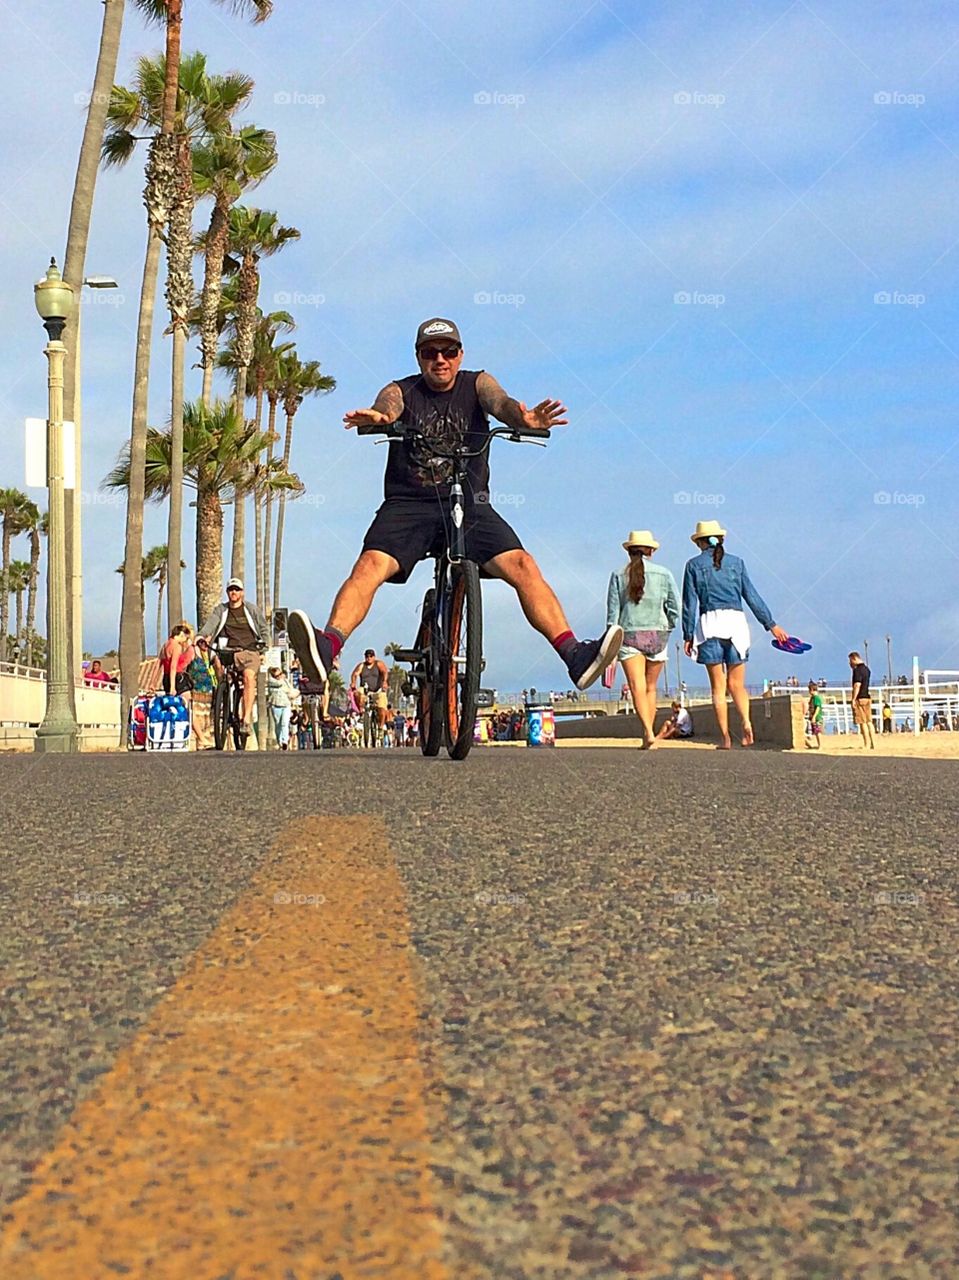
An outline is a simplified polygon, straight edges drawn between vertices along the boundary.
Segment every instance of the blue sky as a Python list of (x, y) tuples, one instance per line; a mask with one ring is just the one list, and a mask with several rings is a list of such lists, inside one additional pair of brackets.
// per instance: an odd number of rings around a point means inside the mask
[[(749, 681), (786, 674), (845, 676), (845, 652), (869, 638), (873, 668), (884, 671), (884, 634), (892, 634), (897, 672), (918, 652), (925, 667), (959, 668), (954, 519), (959, 445), (956, 320), (959, 18), (938, 4), (758, 3), (728, 6), (560, 0), (454, 5), (427, 0), (277, 1), (274, 18), (254, 28), (207, 0), (187, 0), (183, 48), (204, 50), (213, 70), (243, 69), (258, 84), (248, 119), (277, 131), (281, 164), (254, 199), (302, 231), (302, 240), (263, 268), (262, 306), (294, 311), (299, 351), (337, 379), (336, 392), (301, 409), (292, 461), (312, 496), (288, 509), (283, 601), (324, 615), (379, 500), (385, 451), (342, 430), (342, 413), (370, 402), (382, 383), (411, 371), (414, 328), (428, 314), (452, 315), (465, 335), (466, 367), (487, 368), (519, 399), (562, 398), (571, 418), (546, 449), (494, 447), (493, 489), (583, 636), (598, 633), (608, 577), (629, 529), (650, 526), (663, 544), (658, 557), (680, 577), (695, 520), (719, 517), (780, 623), (816, 646), (803, 662), (773, 653), (756, 626)], [(0, 397), (6, 425), (3, 484), (22, 484), (22, 418), (43, 413), (45, 363), (30, 291), (51, 252), (60, 257), (102, 14), (99, 3), (0, 1), (9, 70), (3, 152)], [(138, 165), (101, 177), (86, 271), (114, 275), (122, 286), (84, 308), (85, 625), (88, 649), (113, 647), (118, 616), (124, 509), (96, 488), (129, 432), (137, 295), (145, 237)], [(486, 587), (488, 682), (502, 688), (566, 686), (564, 672), (502, 583)], [(384, 588), (347, 653), (411, 638), (430, 569), (422, 565), (406, 588)], [(158, 323), (151, 386), (151, 423), (166, 421), (170, 351)], [(128, 3), (119, 79), (126, 82), (136, 55), (160, 48)], [(165, 541), (165, 513), (150, 509), (145, 545)]]

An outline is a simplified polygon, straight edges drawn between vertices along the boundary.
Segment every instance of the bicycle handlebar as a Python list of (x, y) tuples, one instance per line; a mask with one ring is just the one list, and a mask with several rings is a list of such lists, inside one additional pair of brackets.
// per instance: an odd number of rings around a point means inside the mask
[[(436, 457), (453, 457), (457, 455), (442, 452), (417, 428), (402, 426), (398, 423), (381, 425), (361, 425), (356, 427), (357, 435), (382, 435), (388, 440), (422, 440)], [(521, 443), (525, 440), (530, 442), (545, 441), (550, 438), (551, 432), (550, 428), (538, 429), (524, 427), (519, 429), (506, 426), (490, 429), (486, 440), (480, 450), (467, 452), (460, 450), (461, 456), (475, 456), (487, 449), (492, 438), (497, 436), (507, 438), (514, 442)]]

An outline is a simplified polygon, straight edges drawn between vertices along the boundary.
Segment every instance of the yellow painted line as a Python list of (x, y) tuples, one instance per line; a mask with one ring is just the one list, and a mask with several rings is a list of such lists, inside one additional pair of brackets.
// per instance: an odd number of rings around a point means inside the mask
[[(117, 1275), (164, 1280), (322, 1280), (373, 1276), (445, 1280), (425, 1103), (426, 1083), (417, 1048), (418, 1005), (403, 884), (378, 820), (313, 818), (284, 829), (271, 858), (90, 1097), (78, 1107), (53, 1150), (40, 1161), (27, 1193), (11, 1206), (0, 1245), (0, 1275), (9, 1280), (113, 1280)], [(224, 836), (222, 874), (230, 875), (229, 842)]]

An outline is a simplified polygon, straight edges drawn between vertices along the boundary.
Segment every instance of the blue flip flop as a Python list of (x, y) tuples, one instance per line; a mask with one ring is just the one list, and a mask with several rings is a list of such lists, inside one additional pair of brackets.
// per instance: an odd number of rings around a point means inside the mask
[(801, 654), (811, 650), (812, 646), (809, 642), (804, 642), (797, 637), (789, 636), (783, 643), (774, 638), (771, 642), (772, 646), (778, 650), (787, 653), (795, 655)]

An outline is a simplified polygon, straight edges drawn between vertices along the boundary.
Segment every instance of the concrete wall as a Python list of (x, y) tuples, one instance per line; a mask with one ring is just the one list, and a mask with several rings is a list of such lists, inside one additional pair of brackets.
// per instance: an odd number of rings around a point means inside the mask
[[(43, 719), (46, 703), (46, 683), (43, 676), (18, 674), (5, 670), (0, 673), (0, 750), (32, 750), (36, 728)], [(76, 688), (77, 718), (82, 730), (82, 746), (84, 750), (114, 747), (118, 741), (121, 721), (119, 689), (84, 686)]]
[[(780, 695), (769, 698), (754, 698), (750, 700), (750, 712), (756, 744), (784, 749), (802, 745), (805, 699)], [(628, 740), (640, 738), (640, 723), (635, 713), (573, 721), (557, 718), (556, 733), (559, 740), (592, 739)], [(712, 704), (697, 704), (690, 707), (697, 740), (720, 741)], [(739, 731), (738, 715), (730, 703), (730, 733), (735, 739)], [(657, 731), (670, 714), (669, 708), (660, 708), (654, 722)]]

